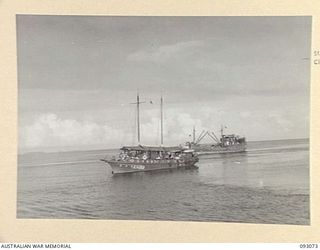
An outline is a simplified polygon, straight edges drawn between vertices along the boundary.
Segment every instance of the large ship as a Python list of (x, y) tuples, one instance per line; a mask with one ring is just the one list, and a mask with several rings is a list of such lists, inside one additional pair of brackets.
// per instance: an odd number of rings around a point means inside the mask
[(137, 133), (138, 145), (134, 146), (124, 146), (120, 149), (120, 153), (118, 156), (114, 156), (110, 159), (105, 158), (100, 160), (107, 163), (112, 169), (112, 173), (115, 174), (157, 170), (172, 169), (183, 167), (185, 168), (192, 167), (198, 162), (198, 157), (194, 150), (186, 148), (180, 147), (163, 147), (163, 100), (162, 96), (160, 101), (161, 105), (161, 146), (144, 146), (140, 144), (140, 115), (139, 105), (141, 104), (138, 92), (137, 97), (137, 101), (132, 104), (136, 104), (137, 108)]
[[(189, 149), (192, 149), (200, 155), (207, 154), (215, 154), (234, 153), (245, 152), (247, 147), (246, 138), (238, 135), (232, 134), (224, 134), (224, 126), (221, 126), (221, 131), (220, 129), (221, 135), (219, 139), (214, 132), (207, 131), (203, 130), (199, 135), (197, 139), (195, 133), (195, 128), (193, 128), (193, 140), (186, 143)], [(199, 143), (207, 136), (213, 140), (213, 143)]]

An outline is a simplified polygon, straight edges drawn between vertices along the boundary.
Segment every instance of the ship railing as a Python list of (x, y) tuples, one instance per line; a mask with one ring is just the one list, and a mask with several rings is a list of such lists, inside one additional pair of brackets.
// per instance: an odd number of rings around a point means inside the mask
[(182, 161), (180, 160), (184, 160), (180, 157), (174, 157), (176, 158), (164, 159), (144, 159), (128, 158), (124, 159), (118, 158), (117, 161), (124, 161), (130, 163), (146, 163), (153, 164), (164, 163), (168, 163), (173, 162), (171, 163)]

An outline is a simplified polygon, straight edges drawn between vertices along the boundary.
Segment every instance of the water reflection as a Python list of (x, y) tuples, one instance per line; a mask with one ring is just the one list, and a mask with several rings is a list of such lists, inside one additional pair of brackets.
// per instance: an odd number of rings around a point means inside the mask
[(248, 162), (247, 153), (238, 153), (236, 154), (227, 154), (221, 155), (222, 165), (222, 172), (223, 184), (228, 185), (236, 185), (247, 186), (249, 181), (248, 174)]
[(304, 224), (309, 223), (309, 170), (308, 151), (304, 149), (299, 151), (289, 148), (283, 149), (286, 145), (276, 145), (278, 149), (267, 149), (269, 145), (264, 147), (257, 145), (258, 150), (235, 154), (202, 156), (197, 165), (199, 169), (178, 169), (118, 175), (112, 175), (110, 167), (101, 162), (91, 163), (91, 153), (79, 161), (80, 153), (69, 153), (64, 155), (65, 165), (52, 164), (62, 160), (49, 155), (39, 162), (51, 163), (41, 167), (21, 167), (33, 162), (20, 162), (18, 173), (17, 214), (18, 218), (80, 218), (174, 220), (191, 221), (224, 221), (266, 223), (291, 223)]
[(180, 174), (193, 172), (197, 172), (199, 169), (199, 167), (197, 166), (193, 166), (191, 167), (187, 167), (172, 169), (155, 170), (151, 171), (146, 171), (127, 173), (115, 174), (111, 175), (112, 177), (113, 178), (118, 179), (125, 178), (123, 179), (132, 178), (137, 178), (147, 176), (163, 176), (175, 174)]
[(264, 186), (264, 175), (262, 170), (261, 172), (261, 166), (254, 164), (255, 160), (249, 152), (241, 152), (243, 153), (223, 154), (207, 156), (204, 156), (200, 159), (199, 174), (202, 182), (214, 184), (219, 185), (242, 186), (251, 187), (259, 187), (259, 188)]

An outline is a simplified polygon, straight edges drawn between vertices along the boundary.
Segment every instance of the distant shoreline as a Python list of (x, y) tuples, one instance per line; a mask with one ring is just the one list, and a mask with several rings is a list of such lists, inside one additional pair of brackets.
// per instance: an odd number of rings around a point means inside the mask
[[(64, 150), (58, 151), (55, 149), (51, 149), (53, 150), (48, 149), (47, 151), (41, 151), (37, 150), (33, 151), (28, 151), (19, 153), (19, 149), (18, 151), (18, 155), (38, 154), (61, 153), (80, 152), (101, 151), (112, 151), (120, 149), (118, 148), (98, 148), (96, 149), (69, 149), (71, 150), (66, 149)], [(291, 138), (289, 139), (280, 139), (262, 140), (253, 140), (247, 142), (249, 143), (258, 142), (262, 142), (281, 141), (285, 141), (304, 140), (310, 140), (310, 138)]]

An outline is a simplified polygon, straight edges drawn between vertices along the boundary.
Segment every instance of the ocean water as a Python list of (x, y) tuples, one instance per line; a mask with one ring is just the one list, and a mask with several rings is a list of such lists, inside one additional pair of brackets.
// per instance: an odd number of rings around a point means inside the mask
[(29, 153), (18, 156), (18, 182), (17, 205), (17, 218), (58, 218), (140, 220), (197, 221), (210, 221), (279, 224), (293, 224), (306, 225), (310, 224), (309, 197), (309, 141), (305, 139), (293, 140), (248, 142), (248, 152), (225, 155), (211, 155), (201, 156), (196, 169), (188, 169), (168, 170), (153, 172), (145, 172), (121, 175), (112, 175), (110, 167), (98, 160), (108, 155), (112, 155), (117, 152), (110, 150), (104, 150), (52, 153)]

